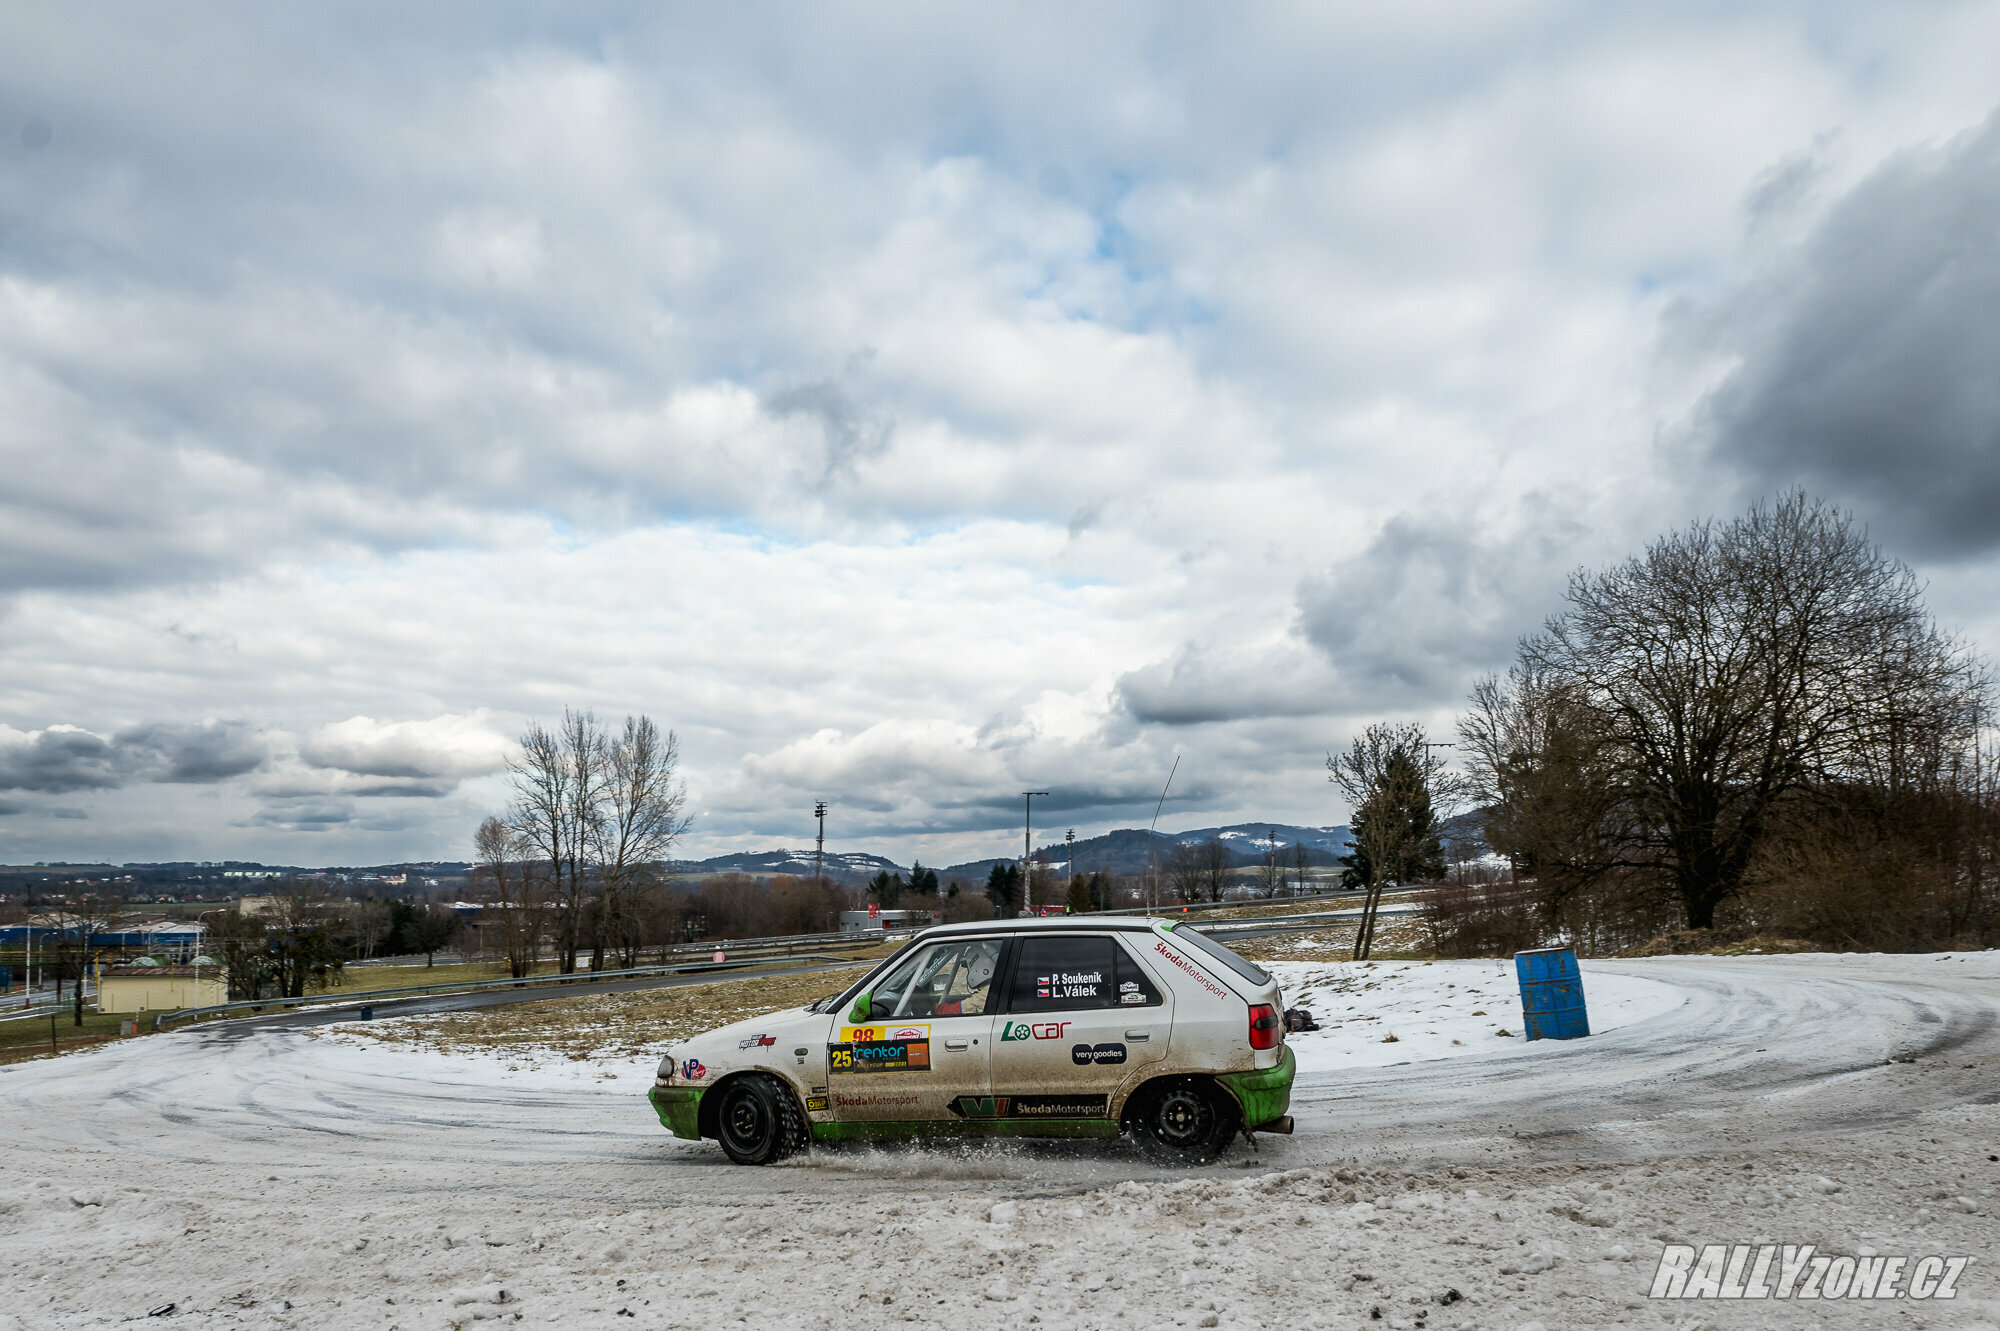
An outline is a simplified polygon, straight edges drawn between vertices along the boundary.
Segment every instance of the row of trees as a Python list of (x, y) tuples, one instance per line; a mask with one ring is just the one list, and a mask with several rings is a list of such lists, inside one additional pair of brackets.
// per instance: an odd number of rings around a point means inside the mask
[(648, 716), (627, 717), (620, 731), (607, 728), (592, 712), (567, 710), (556, 729), (531, 723), (510, 766), (515, 798), (505, 815), (486, 818), (475, 835), (477, 870), (495, 901), (491, 907), (513, 974), (525, 975), (546, 941), (553, 943), (560, 972), (574, 973), (589, 940), (589, 969), (602, 971), (615, 962), (632, 966), (642, 948), (657, 938), (672, 849), (690, 825), (675, 733), (661, 730)]
[(1355, 807), (1356, 870), (1365, 881), (1423, 882), (1444, 872), (1434, 833), (1438, 807), (1464, 797), (1479, 809), (1487, 844), (1511, 866), (1504, 881), (1469, 881), (1434, 893), (1429, 912), (1440, 948), (1466, 953), (1562, 937), (1605, 951), (1678, 928), (1768, 930), (1833, 946), (1907, 948), (1988, 944), (2000, 934), (1992, 884), (2000, 854), (2000, 771), (1982, 743), (1992, 684), (1980, 662), (1931, 618), (1915, 573), (1877, 548), (1849, 515), (1796, 492), (1730, 521), (1694, 523), (1617, 566), (1573, 575), (1563, 610), (1523, 643), (1510, 671), (1479, 683), (1457, 731), (1463, 772), (1446, 774), (1417, 727), (1376, 727), (1330, 767)]

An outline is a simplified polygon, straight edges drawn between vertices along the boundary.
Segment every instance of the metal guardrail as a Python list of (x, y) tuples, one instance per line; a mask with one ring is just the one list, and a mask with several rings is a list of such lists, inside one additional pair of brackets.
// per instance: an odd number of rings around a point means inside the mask
[[(743, 951), (767, 951), (781, 948), (788, 954), (798, 947), (871, 946), (887, 940), (907, 938), (932, 925), (903, 924), (892, 929), (872, 931), (842, 931), (812, 934), (783, 935), (754, 938), (718, 938), (667, 947), (666, 955), (692, 955), (720, 950), (732, 953)], [(375, 970), (391, 965), (407, 964), (398, 959), (376, 958), (350, 964), (356, 969)], [(413, 958), (424, 954), (401, 954)]]
[[(445, 992), (461, 993), (506, 988), (518, 988), (595, 983), (608, 980), (743, 969), (760, 961), (754, 958), (638, 968), (607, 972), (585, 972), (401, 987), (347, 994), (327, 993), (309, 996), (244, 1000), (159, 1013), (154, 1016), (153, 1030), (158, 1031), (175, 1022), (231, 1011), (262, 1011), (268, 1007), (283, 1011), (310, 1006), (361, 1005), (394, 998)], [(853, 957), (807, 954), (794, 959), (836, 962), (854, 961)]]
[(1357, 895), (1363, 890), (1357, 888), (1354, 893), (1332, 892), (1281, 897), (1215, 902), (1162, 903), (1155, 906), (1128, 907), (1089, 912), (1102, 915), (1178, 915), (1190, 912), (1207, 912), (1230, 909), (1238, 909), (1282, 902), (1306, 902), (1338, 896)]
[[(1363, 915), (1363, 908), (1298, 915), (1235, 919), (1196, 923), (1190, 921), (1188, 926), (1206, 934), (1253, 932), (1260, 930), (1310, 929), (1325, 924), (1357, 920)], [(1395, 903), (1379, 906), (1377, 913), (1379, 917), (1401, 917), (1418, 913), (1421, 907), (1413, 903)]]

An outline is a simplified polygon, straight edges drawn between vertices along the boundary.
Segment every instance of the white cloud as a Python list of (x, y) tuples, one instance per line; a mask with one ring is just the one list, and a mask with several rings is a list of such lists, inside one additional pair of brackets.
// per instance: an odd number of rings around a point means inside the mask
[(489, 726), (490, 710), (481, 709), (469, 715), (441, 715), (427, 720), (383, 722), (361, 715), (315, 729), (300, 746), (300, 756), (313, 767), (336, 769), (359, 776), (415, 779), (460, 778), (494, 772), (506, 766), (511, 742)]
[[(1036, 16), (965, 6), (633, 13), (534, 29), (455, 14), (240, 10), (197, 19), (53, 9), (13, 24), (0, 60), (0, 153), (30, 115), (53, 126), (47, 146), (0, 162), (0, 720), (1, 858), (349, 858), (462, 853), (478, 814), (502, 802), (505, 737), (569, 704), (652, 715), (682, 732), (702, 846), (799, 839), (812, 797), (837, 794), (853, 835), (944, 853), (1004, 846), (1020, 788), (1053, 789), (1051, 813), (1104, 823), (1144, 817), (1177, 751), (1189, 816), (1335, 822), (1318, 758), (1376, 712), (1445, 716), (1471, 673), (1500, 664), (1572, 564), (1614, 557), (1736, 491), (1724, 465), (1664, 446), (1713, 382), (1658, 354), (1662, 312), (1734, 290), (1898, 149), (1944, 138), (1988, 116), (2000, 10), (1977, 2), (1821, 13), (1754, 4), (1722, 12), (1502, 3), (1214, 14), (1119, 5)], [(1819, 172), (1784, 227), (1771, 223), (1771, 172), (1806, 155)]]

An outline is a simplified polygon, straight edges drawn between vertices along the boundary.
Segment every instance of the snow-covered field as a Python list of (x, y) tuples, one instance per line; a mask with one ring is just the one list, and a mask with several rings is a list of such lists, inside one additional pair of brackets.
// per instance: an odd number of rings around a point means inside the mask
[[(1302, 1072), (1324, 1072), (1502, 1051), (1531, 1056), (1553, 1046), (1523, 1039), (1522, 1011), (1512, 961), (1464, 961), (1456, 962), (1272, 962), (1264, 965), (1279, 981), (1288, 1006), (1309, 1009), (1322, 1030), (1288, 1035)], [(1592, 1033), (1602, 1033), (1667, 1013), (1682, 1005), (1687, 996), (1674, 985), (1585, 963), (1583, 967), (1586, 1004)]]
[[(1344, 1024), (1322, 1033), (1294, 1096), (1298, 1129), (1208, 1169), (1159, 1170), (1117, 1144), (824, 1151), (765, 1171), (727, 1167), (715, 1146), (667, 1138), (642, 1099), (651, 1065), (536, 1067), (311, 1037), (285, 1022), (181, 1032), (0, 1071), (1, 1327), (109, 1325), (172, 1303), (163, 1325), (436, 1328), (502, 1319), (569, 1326), (1362, 1326), (1449, 1328), (1845, 1324), (1969, 1326), (2000, 1321), (1993, 1276), (2000, 1156), (2000, 955), (1964, 957), (1666, 958), (1586, 967), (1596, 1035), (1564, 1043), (1518, 1040), (1519, 1010), (1491, 964), (1300, 968), (1286, 996)], [(1752, 1241), (1765, 1237), (1838, 1251), (1965, 1252), (1977, 1258), (1956, 1304), (1897, 1309), (1804, 1304), (1652, 1305), (1642, 1299), (1662, 1243)], [(1492, 1034), (1503, 1011), (1517, 1038)]]

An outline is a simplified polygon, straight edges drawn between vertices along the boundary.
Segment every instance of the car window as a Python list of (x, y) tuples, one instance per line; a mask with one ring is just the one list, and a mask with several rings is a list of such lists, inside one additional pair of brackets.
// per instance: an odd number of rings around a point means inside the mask
[(871, 1019), (917, 1018), (936, 1016), (976, 1015), (985, 1012), (1002, 945), (998, 939), (976, 939), (934, 944), (915, 953), (874, 987), (871, 1003)]
[(1119, 1005), (1116, 995), (1118, 950), (1111, 937), (1073, 936), (1027, 937), (1020, 945), (1010, 995), (1012, 1012), (1033, 1012), (1113, 1007)]
[(1115, 965), (1115, 979), (1116, 983), (1115, 1004), (1119, 1006), (1148, 1006), (1161, 1004), (1162, 1000), (1158, 984), (1132, 957), (1126, 948), (1121, 945), (1116, 948)]

